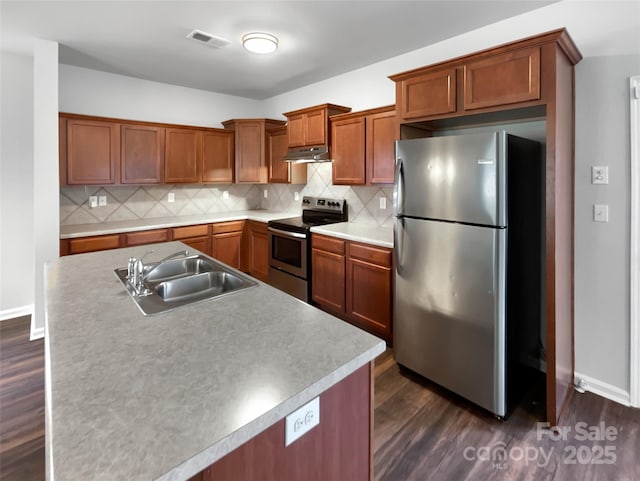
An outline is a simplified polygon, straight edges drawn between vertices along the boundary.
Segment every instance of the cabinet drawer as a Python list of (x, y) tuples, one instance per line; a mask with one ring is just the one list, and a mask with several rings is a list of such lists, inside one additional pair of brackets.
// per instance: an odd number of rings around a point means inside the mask
[(133, 246), (146, 244), (160, 242), (165, 242), (169, 240), (168, 229), (157, 229), (155, 230), (151, 230), (138, 232), (134, 232), (125, 234), (125, 246)]
[(181, 227), (177, 227), (172, 229), (172, 236), (173, 240), (178, 240), (188, 238), (204, 236), (209, 236), (209, 225), (203, 224), (205, 225), (198, 225)]
[(236, 221), (221, 222), (212, 224), (212, 234), (218, 234), (232, 232), (242, 231), (244, 226), (244, 220)]
[(120, 236), (118, 233), (113, 235), (109, 235), (72, 239), (69, 240), (69, 254), (76, 254), (119, 248), (120, 246)]
[(345, 255), (345, 241), (340, 239), (335, 238), (316, 234), (312, 234), (312, 246), (313, 248), (341, 255)]
[(389, 249), (356, 243), (350, 242), (348, 245), (348, 254), (350, 258), (358, 259), (385, 267), (391, 267), (391, 252)]

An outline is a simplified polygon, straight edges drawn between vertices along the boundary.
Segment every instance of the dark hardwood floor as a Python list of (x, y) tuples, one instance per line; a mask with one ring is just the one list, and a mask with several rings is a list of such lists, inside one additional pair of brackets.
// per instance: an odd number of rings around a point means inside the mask
[(30, 319), (28, 316), (0, 322), (0, 481), (20, 481), (43, 480), (45, 466), (44, 439), (44, 340), (29, 341)]
[[(574, 395), (567, 415), (560, 426), (569, 431), (564, 441), (552, 439), (551, 435), (561, 437), (557, 432), (537, 428), (537, 421), (542, 419), (543, 402), (534, 389), (522, 399), (506, 421), (499, 421), (490, 414), (412, 373), (398, 368), (389, 349), (375, 361), (375, 385), (374, 472), (376, 481), (470, 481), (483, 480), (552, 481), (640, 481), (640, 410), (628, 408), (589, 393)], [(29, 342), (29, 318), (0, 321), (0, 481), (44, 481), (44, 357), (43, 340)], [(598, 425), (608, 429), (609, 440), (582, 439), (585, 433), (600, 437), (594, 430)], [(535, 385), (539, 380), (533, 377), (530, 384)]]

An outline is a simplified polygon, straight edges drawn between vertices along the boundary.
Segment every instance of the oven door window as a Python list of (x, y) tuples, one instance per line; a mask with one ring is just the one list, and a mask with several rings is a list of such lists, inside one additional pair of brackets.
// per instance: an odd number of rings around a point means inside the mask
[(270, 265), (281, 270), (306, 279), (307, 273), (307, 240), (305, 239), (288, 237), (284, 235), (274, 233), (270, 233)]

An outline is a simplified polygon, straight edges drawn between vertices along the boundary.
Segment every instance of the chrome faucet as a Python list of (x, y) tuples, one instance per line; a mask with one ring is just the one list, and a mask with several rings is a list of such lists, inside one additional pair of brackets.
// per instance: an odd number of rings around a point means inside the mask
[(143, 273), (142, 278), (143, 282), (149, 275), (152, 272), (159, 266), (163, 263), (171, 259), (176, 258), (182, 256), (186, 257), (190, 254), (188, 250), (182, 250), (173, 253), (162, 259), (157, 264), (152, 267), (145, 273), (141, 271)]
[(151, 272), (152, 272), (161, 264), (173, 258), (181, 256), (188, 256), (189, 254), (188, 250), (183, 250), (175, 252), (169, 255), (161, 260), (146, 272), (145, 271), (145, 266), (142, 260), (148, 255), (155, 252), (155, 250), (150, 250), (137, 260), (135, 257), (129, 258), (128, 269), (128, 275), (129, 281), (136, 293), (136, 294), (141, 296), (150, 294), (152, 292), (145, 286), (144, 282)]

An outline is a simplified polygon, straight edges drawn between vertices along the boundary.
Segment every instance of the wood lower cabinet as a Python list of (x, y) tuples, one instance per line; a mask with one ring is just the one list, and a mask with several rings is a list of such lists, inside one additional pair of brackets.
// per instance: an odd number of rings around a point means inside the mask
[(145, 184), (162, 183), (164, 179), (164, 161), (165, 129), (160, 127), (140, 125), (121, 125), (120, 142), (120, 182), (124, 184)]
[(392, 336), (392, 269), (391, 250), (359, 243), (349, 242), (347, 248), (346, 273), (346, 314), (357, 325), (391, 342)]
[(62, 170), (66, 171), (66, 184), (73, 185), (107, 185), (117, 183), (119, 175), (118, 171), (120, 160), (120, 136), (119, 125), (115, 122), (73, 118), (65, 120), (64, 127), (66, 131), (66, 140), (61, 152), (65, 157), (59, 160), (65, 165)]
[(323, 235), (313, 234), (312, 239), (312, 300), (320, 307), (392, 343), (392, 253), (391, 249), (355, 242), (343, 240)]
[(206, 469), (193, 479), (204, 481), (246, 481), (250, 480), (273, 481), (370, 481), (373, 477), (372, 457), (373, 421), (373, 363), (364, 366), (324, 392), (320, 394), (320, 423), (288, 446), (285, 446), (285, 419), (280, 420)]
[(131, 232), (123, 234), (124, 238), (124, 243), (123, 247), (129, 247), (138, 245), (142, 245), (154, 243), (165, 242), (169, 241), (169, 229), (153, 229), (155, 230), (150, 230), (135, 232)]
[(268, 282), (269, 262), (269, 249), (267, 224), (262, 222), (254, 221), (248, 221), (247, 225), (248, 263), (247, 270), (253, 276), (265, 282)]
[(243, 232), (245, 221), (231, 221), (212, 224), (211, 243), (211, 255), (220, 261), (235, 268), (240, 269), (241, 265), (241, 249)]
[(346, 267), (345, 262), (346, 242), (340, 239), (316, 234), (312, 234), (312, 299), (314, 303), (336, 314), (346, 314)]
[(105, 235), (93, 236), (61, 240), (60, 252), (60, 256), (100, 251), (119, 248), (123, 246), (122, 236), (119, 234), (111, 234), (109, 235)]
[(208, 255), (211, 255), (211, 250), (210, 227), (207, 223), (200, 225), (177, 227), (171, 229), (171, 240), (179, 241), (192, 247)]
[(396, 124), (395, 105), (370, 110), (336, 115), (331, 118), (332, 134), (332, 155), (333, 159), (332, 174), (333, 184), (359, 185), (364, 184), (392, 184), (394, 179)]

